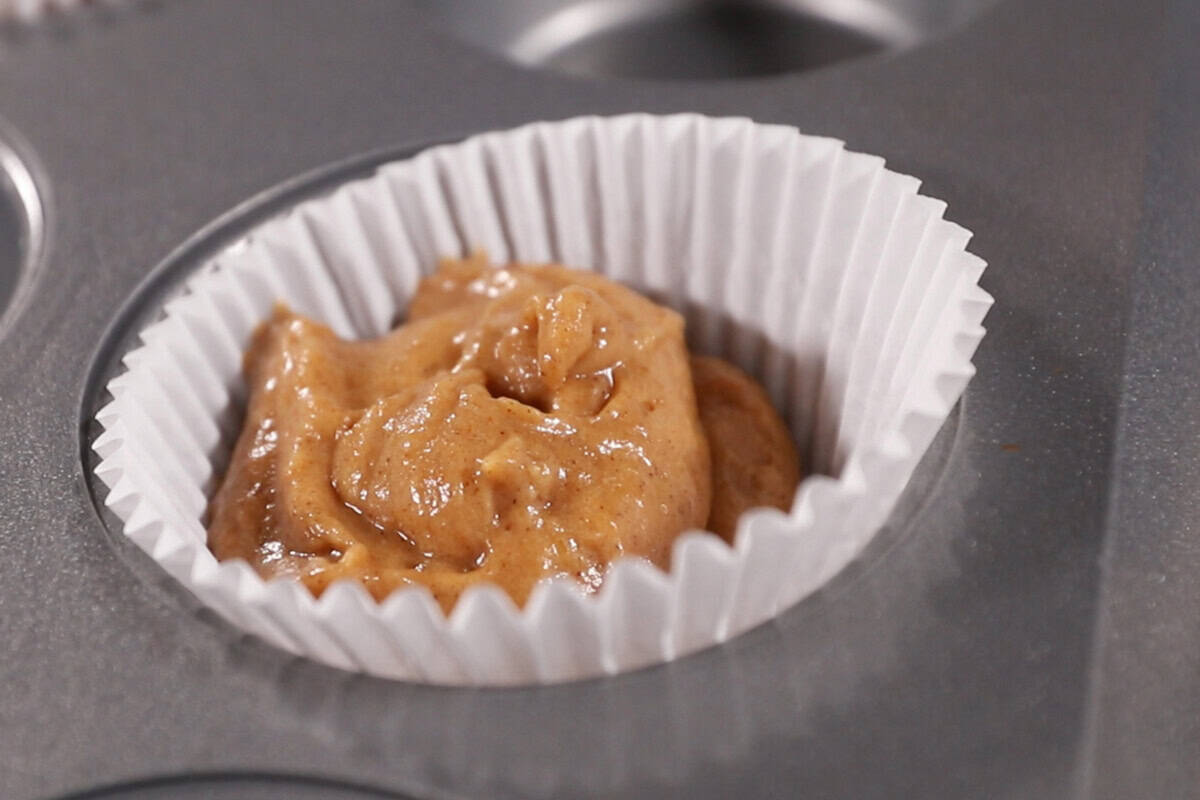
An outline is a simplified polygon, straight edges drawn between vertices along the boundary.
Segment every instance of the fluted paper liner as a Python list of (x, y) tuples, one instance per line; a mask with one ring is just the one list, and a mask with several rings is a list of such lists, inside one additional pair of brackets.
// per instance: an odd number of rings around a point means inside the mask
[[(772, 617), (820, 586), (858, 554), (883, 523), (926, 448), (973, 374), (971, 360), (991, 298), (976, 285), (985, 263), (964, 250), (970, 233), (942, 219), (944, 204), (917, 194), (918, 180), (888, 171), (877, 157), (847, 152), (841, 142), (742, 119), (633, 115), (535, 124), (430, 149), (265, 222), (194, 275), (124, 359), (126, 370), (107, 386), (114, 400), (99, 412), (98, 475), (110, 489), (106, 503), (124, 522), (124, 532), (197, 596), (234, 624), (286, 650), (343, 668), (396, 678), (450, 684), (533, 684), (608, 674), (674, 658), (729, 638)], [(618, 561), (595, 597), (562, 580), (538, 586), (523, 610), (495, 586), (470, 587), (447, 618), (423, 588), (403, 589), (376, 603), (358, 583), (336, 583), (318, 599), (291, 579), (262, 580), (244, 561), (218, 562), (207, 548), (202, 515), (238, 427), (244, 399), (242, 356), (251, 334), (278, 300), (330, 325), (342, 337), (378, 337), (400, 320), (419, 279), (446, 256), (465, 256), (482, 248), (495, 263), (556, 261), (601, 272), (683, 312), (692, 348), (732, 359), (760, 379), (796, 437), (806, 472), (790, 513), (759, 509), (743, 515), (733, 548), (712, 534), (693, 530), (678, 538), (667, 574), (637, 558)]]

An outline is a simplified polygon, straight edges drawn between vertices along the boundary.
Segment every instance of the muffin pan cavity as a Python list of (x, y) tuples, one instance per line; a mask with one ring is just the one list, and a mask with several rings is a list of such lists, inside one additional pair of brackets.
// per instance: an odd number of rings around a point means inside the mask
[(0, 335), (6, 330), (19, 307), (18, 301), (28, 283), (42, 246), (43, 236), (43, 211), (37, 188), (31, 173), (13, 146), (7, 142), (4, 128), (0, 125)]
[(495, 3), (488, 0), (424, 0), (424, 4), (457, 36), (518, 63), (586, 76), (680, 80), (708, 80), (754, 77), (807, 70), (880, 52), (909, 47), (949, 30), (990, 4), (992, 0), (671, 0), (536, 0), (520, 3)]
[[(976, 284), (984, 262), (964, 251), (969, 232), (942, 219), (944, 204), (916, 194), (917, 181), (884, 169), (881, 158), (846, 152), (840, 142), (739, 118), (640, 115), (577, 118), (485, 134), (394, 162), (252, 228), (245, 239), (208, 258), (138, 337), (142, 343), (120, 358), (126, 369), (106, 384), (111, 401), (95, 413), (104, 430), (90, 445), (102, 458), (93, 471), (110, 488), (104, 503), (124, 521), (124, 533), (219, 615), (283, 649), (339, 667), (385, 677), (457, 684), (547, 683), (621, 672), (688, 654), (746, 631), (817, 589), (856, 556), (882, 523), (973, 371), (970, 361), (990, 299)], [(374, 603), (357, 583), (336, 584), (317, 600), (291, 582), (263, 581), (241, 562), (217, 562), (205, 546), (204, 511), (245, 402), (240, 370), (246, 339), (279, 299), (349, 338), (375, 337), (395, 324), (418, 280), (444, 254), (459, 256), (480, 247), (496, 261), (556, 261), (579, 265), (657, 296), (685, 314), (696, 349), (729, 358), (760, 379), (789, 424), (813, 477), (800, 485), (791, 513), (755, 511), (741, 519), (733, 549), (699, 531), (676, 540), (668, 574), (634, 561), (615, 562), (595, 602), (559, 586), (539, 585), (522, 611), (489, 586), (472, 586), (446, 619), (424, 593), (406, 589)], [(726, 231), (742, 210), (763, 223), (726, 244), (704, 239), (703, 231)], [(728, 204), (707, 193), (726, 182), (739, 184), (740, 204)], [(565, 628), (555, 622), (581, 614), (596, 623)], [(503, 649), (481, 633), (506, 630)], [(642, 221), (636, 231), (621, 227), (625, 218)], [(688, 187), (665, 196), (658, 186)], [(774, 238), (752, 243), (753, 230)], [(631, 209), (613, 218), (604, 210)]]
[(61, 800), (176, 800), (275, 800), (286, 797), (296, 800), (369, 800), (383, 798), (403, 800), (409, 796), (374, 790), (333, 781), (260, 775), (203, 775), (192, 777), (162, 778), (115, 786), (69, 795)]

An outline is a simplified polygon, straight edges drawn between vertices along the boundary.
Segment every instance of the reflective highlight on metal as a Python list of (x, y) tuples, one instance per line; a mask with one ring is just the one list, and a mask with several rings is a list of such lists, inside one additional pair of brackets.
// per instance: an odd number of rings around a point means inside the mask
[(549, 68), (578, 75), (687, 80), (741, 78), (805, 70), (874, 53), (907, 48), (955, 27), (992, 0), (530, 0), (500, 4), (486, 0), (423, 0), (429, 11), (460, 38), (524, 65)]

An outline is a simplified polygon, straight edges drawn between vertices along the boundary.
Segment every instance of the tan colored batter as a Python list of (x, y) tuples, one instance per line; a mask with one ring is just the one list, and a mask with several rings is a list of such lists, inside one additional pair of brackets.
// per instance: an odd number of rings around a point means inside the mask
[(425, 584), (447, 611), (467, 586), (480, 580), (499, 584), (520, 605), (540, 578), (569, 574), (594, 591), (611, 561), (623, 555), (638, 555), (666, 568), (672, 542), (683, 530), (708, 527), (729, 540), (740, 512), (755, 506), (789, 507), (800, 474), (789, 433), (759, 387), (746, 375), (718, 358), (688, 358), (681, 316), (593, 273), (551, 265), (492, 268), (478, 258), (446, 262), (418, 288), (407, 322), (377, 341), (342, 342), (328, 328), (280, 308), (257, 332), (244, 361), (250, 397), (244, 426), (222, 483), (210, 506), (209, 545), (219, 559), (244, 558), (263, 575), (296, 575), (316, 594), (338, 578), (359, 579), (377, 599), (410, 582)]

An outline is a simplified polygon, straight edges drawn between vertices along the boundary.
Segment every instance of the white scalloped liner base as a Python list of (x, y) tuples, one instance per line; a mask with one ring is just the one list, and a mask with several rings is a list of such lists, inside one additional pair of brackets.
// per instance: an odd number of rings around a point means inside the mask
[[(886, 170), (880, 158), (847, 152), (840, 142), (741, 119), (634, 115), (534, 124), (427, 150), (271, 219), (198, 272), (122, 361), (128, 369), (108, 384), (113, 400), (99, 414), (98, 475), (110, 489), (106, 503), (124, 522), (124, 533), (199, 597), (233, 623), (278, 646), (342, 668), (395, 678), (450, 684), (544, 683), (608, 674), (665, 661), (727, 639), (765, 621), (819, 587), (855, 557), (877, 531), (974, 371), (971, 362), (991, 298), (977, 286), (985, 263), (965, 251), (969, 232), (942, 219), (944, 204), (917, 194), (918, 180)], [(589, 598), (565, 582), (546, 583), (520, 611), (494, 586), (471, 588), (447, 619), (423, 589), (403, 590), (377, 604), (358, 584), (336, 584), (318, 600), (294, 580), (263, 581), (244, 561), (218, 563), (206, 547), (202, 519), (217, 463), (236, 434), (242, 392), (241, 357), (252, 331), (280, 298), (346, 337), (377, 337), (393, 325), (419, 280), (443, 256), (463, 256), (481, 247), (496, 261), (557, 261), (602, 272), (684, 312), (693, 348), (731, 358), (760, 378), (794, 432), (809, 471), (789, 515), (763, 509), (743, 516), (733, 548), (708, 533), (688, 532), (677, 541), (669, 574), (633, 559), (614, 564), (602, 592)]]

